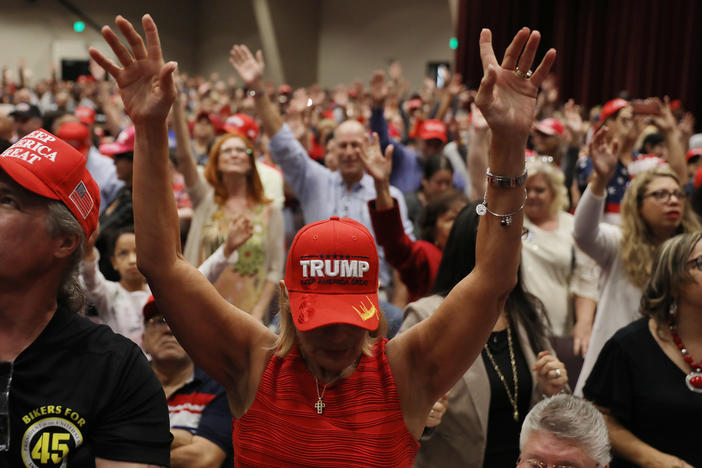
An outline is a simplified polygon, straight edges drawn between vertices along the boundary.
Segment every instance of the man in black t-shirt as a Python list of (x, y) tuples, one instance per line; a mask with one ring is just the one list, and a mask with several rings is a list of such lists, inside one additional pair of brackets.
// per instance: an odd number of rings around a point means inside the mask
[(96, 325), (77, 314), (85, 305), (77, 278), (77, 270), (85, 240), (96, 230), (99, 204), (99, 189), (85, 168), (85, 160), (79, 152), (43, 129), (27, 135), (0, 155), (0, 467), (139, 467), (168, 465), (170, 439), (167, 407), (162, 389), (138, 346), (104, 326)]

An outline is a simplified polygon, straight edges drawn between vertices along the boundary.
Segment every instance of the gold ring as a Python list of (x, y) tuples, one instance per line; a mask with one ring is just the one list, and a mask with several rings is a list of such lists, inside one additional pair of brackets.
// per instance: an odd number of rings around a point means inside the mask
[(516, 67), (514, 71), (517, 76), (523, 79), (529, 79), (532, 75), (534, 73), (530, 70), (526, 73), (522, 72), (519, 68), (520, 67)]

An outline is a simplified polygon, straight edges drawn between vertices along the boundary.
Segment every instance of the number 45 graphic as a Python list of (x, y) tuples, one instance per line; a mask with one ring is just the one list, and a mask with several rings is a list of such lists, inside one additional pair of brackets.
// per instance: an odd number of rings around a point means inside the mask
[(58, 464), (68, 454), (69, 450), (68, 442), (71, 438), (70, 433), (55, 433), (45, 432), (40, 437), (32, 449), (31, 454), (32, 459), (39, 461), (42, 464), (46, 464), (50, 459), (54, 464)]

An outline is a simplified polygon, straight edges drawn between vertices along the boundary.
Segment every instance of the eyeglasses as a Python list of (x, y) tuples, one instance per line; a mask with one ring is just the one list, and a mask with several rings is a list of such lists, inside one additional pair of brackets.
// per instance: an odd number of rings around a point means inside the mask
[(670, 191), (666, 189), (660, 189), (644, 195), (643, 194), (643, 198), (652, 197), (656, 201), (660, 203), (666, 203), (670, 200), (673, 195), (680, 201), (684, 201), (686, 197), (686, 193), (680, 190)]
[(146, 320), (146, 325), (148, 326), (152, 326), (157, 328), (161, 328), (169, 326), (166, 320), (166, 318), (162, 315), (156, 315)]
[(523, 466), (529, 468), (577, 468), (572, 465), (560, 465), (562, 464), (554, 465), (550, 465), (546, 463), (536, 459), (531, 458), (522, 460), (521, 458), (517, 461), (517, 466)]
[(688, 265), (693, 268), (696, 268), (697, 270), (702, 272), (702, 256), (699, 256), (688, 261)]
[(0, 452), (9, 450), (10, 434), (9, 405), (9, 399), (10, 385), (12, 378), (13, 364), (9, 361), (0, 361)]

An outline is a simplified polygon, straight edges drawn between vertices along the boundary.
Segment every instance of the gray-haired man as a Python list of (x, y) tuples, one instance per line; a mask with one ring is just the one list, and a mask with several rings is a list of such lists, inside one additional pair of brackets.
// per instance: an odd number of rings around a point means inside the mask
[(543, 400), (533, 407), (525, 418), (520, 435), (520, 446), (521, 454), (517, 466), (522, 468), (608, 468), (610, 460), (610, 445), (606, 423), (600, 412), (590, 403), (585, 400), (569, 395), (561, 394)]

